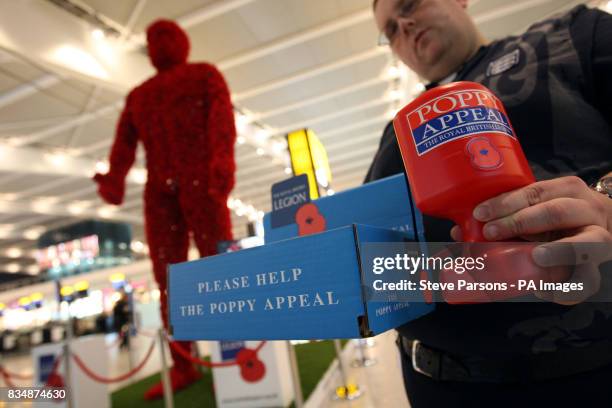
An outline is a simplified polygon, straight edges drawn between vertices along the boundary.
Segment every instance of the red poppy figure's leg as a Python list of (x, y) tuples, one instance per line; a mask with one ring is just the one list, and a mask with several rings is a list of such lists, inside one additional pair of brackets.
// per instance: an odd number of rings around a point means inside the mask
[(181, 196), (181, 206), (190, 231), (192, 231), (194, 240), (201, 257), (212, 255), (217, 253), (217, 245), (219, 241), (226, 241), (232, 239), (232, 234), (230, 212), (227, 206), (227, 198), (215, 199), (195, 189)]
[[(153, 272), (160, 291), (161, 314), (164, 325), (168, 329), (167, 280), (167, 264), (182, 262), (187, 260), (189, 241), (188, 230), (178, 202), (178, 195), (155, 191), (147, 187), (145, 194), (145, 216), (146, 232), (150, 255), (153, 265)], [(192, 369), (192, 364), (171, 348), (172, 358), (177, 369)], [(176, 342), (187, 352), (191, 353), (191, 342)]]

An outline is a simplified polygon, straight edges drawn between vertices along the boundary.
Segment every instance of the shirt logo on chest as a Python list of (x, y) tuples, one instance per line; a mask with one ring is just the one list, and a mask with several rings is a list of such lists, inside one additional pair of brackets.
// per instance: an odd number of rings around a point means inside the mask
[(500, 74), (507, 71), (515, 66), (519, 63), (520, 55), (519, 48), (489, 63), (486, 72), (486, 76), (489, 77)]

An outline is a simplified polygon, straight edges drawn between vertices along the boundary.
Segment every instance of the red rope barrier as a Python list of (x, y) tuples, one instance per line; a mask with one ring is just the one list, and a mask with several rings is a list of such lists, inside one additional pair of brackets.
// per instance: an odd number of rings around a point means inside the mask
[(11, 381), (9, 376), (8, 374), (2, 366), (0, 366), (0, 374), (2, 377), (8, 388), (14, 388), (15, 386)]
[(7, 370), (1, 365), (0, 366), (0, 370), (8, 376), (8, 377), (13, 378), (20, 380), (29, 380), (33, 379), (33, 375), (26, 375), (14, 373), (10, 372)]
[(263, 346), (268, 342), (266, 341), (261, 341), (259, 345), (255, 348), (255, 351), (256, 353), (260, 351)]
[[(170, 346), (176, 351), (184, 358), (195, 364), (207, 367), (225, 367), (235, 365), (237, 364), (235, 360), (224, 362), (216, 363), (203, 360), (194, 357), (173, 341), (166, 337)], [(254, 349), (255, 353), (259, 352), (266, 343), (266, 341), (261, 341), (259, 345)]]
[(158, 335), (157, 332), (152, 332), (140, 329), (139, 331), (138, 329), (138, 334), (146, 337), (153, 338), (157, 338)]
[(224, 367), (231, 366), (236, 364), (235, 360), (219, 363), (215, 363), (208, 361), (202, 360), (193, 356), (173, 341), (168, 341), (171, 348), (176, 351), (184, 358), (195, 364), (207, 367)]
[(84, 373), (89, 377), (95, 381), (108, 384), (111, 383), (123, 381), (129, 378), (138, 372), (146, 363), (150, 357), (153, 351), (155, 345), (155, 341), (152, 341), (150, 346), (144, 358), (135, 368), (128, 372), (124, 374), (117, 377), (111, 378), (104, 377), (100, 376), (89, 369), (84, 363), (78, 355), (72, 353), (72, 357), (75, 362)]

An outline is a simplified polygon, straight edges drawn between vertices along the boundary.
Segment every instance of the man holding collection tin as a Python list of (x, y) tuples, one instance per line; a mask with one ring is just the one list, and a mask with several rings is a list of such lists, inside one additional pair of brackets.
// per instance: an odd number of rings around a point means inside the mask
[[(379, 43), (390, 47), (400, 60), (428, 82), (428, 89), (455, 81), (480, 82), (498, 96), (504, 105), (537, 182), (487, 200), (474, 208), (473, 217), (484, 223), (482, 234), (487, 241), (507, 241), (519, 239), (541, 242), (592, 243), (612, 244), (612, 16), (600, 10), (579, 6), (533, 25), (522, 35), (487, 42), (466, 11), (468, 0), (374, 0), (374, 15), (380, 34)], [(498, 303), (453, 305), (438, 303), (435, 311), (399, 328), (399, 344), (406, 390), (412, 407), (456, 406), (610, 406), (612, 399), (612, 303), (587, 301), (612, 279), (601, 272), (612, 263), (612, 254), (598, 252), (576, 262), (569, 280), (584, 282), (587, 289), (579, 299), (554, 292), (537, 293), (546, 303)], [(405, 171), (391, 122), (386, 128), (366, 179), (370, 181)], [(462, 239), (461, 229), (448, 221), (424, 216), (426, 240), (444, 242)], [(534, 261), (545, 268), (567, 261), (565, 253), (555, 253), (555, 245), (548, 251), (534, 252)]]

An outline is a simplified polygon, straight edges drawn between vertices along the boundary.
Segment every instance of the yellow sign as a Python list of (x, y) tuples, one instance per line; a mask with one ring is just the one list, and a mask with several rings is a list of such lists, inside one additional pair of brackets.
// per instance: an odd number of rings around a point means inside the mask
[(31, 302), (30, 298), (28, 297), (21, 297), (20, 299), (19, 297), (18, 304), (21, 306), (26, 306), (30, 304)]
[(61, 288), (60, 293), (62, 297), (66, 297), (71, 295), (75, 292), (74, 291), (73, 287), (69, 286), (65, 286)]
[(74, 286), (74, 289), (78, 292), (86, 291), (89, 287), (89, 283), (86, 281), (79, 281), (81, 282), (77, 282)]
[(316, 199), (320, 197), (320, 186), (325, 191), (329, 188), (331, 181), (331, 173), (327, 155), (324, 147), (314, 132), (309, 129), (302, 129), (288, 134), (287, 139), (294, 176), (306, 174), (308, 178), (310, 194), (310, 199)]
[(110, 276), (110, 281), (114, 283), (117, 282), (121, 282), (125, 281), (125, 275), (122, 273), (115, 273)]

